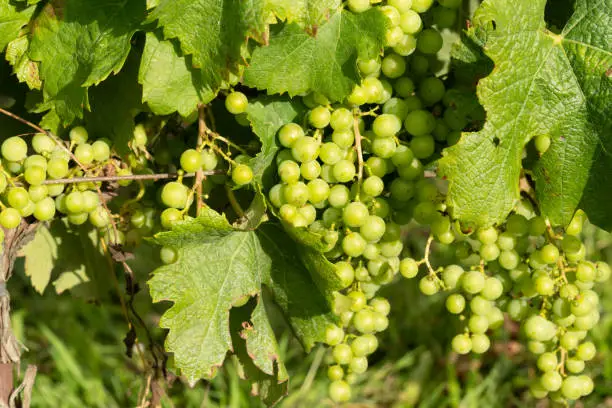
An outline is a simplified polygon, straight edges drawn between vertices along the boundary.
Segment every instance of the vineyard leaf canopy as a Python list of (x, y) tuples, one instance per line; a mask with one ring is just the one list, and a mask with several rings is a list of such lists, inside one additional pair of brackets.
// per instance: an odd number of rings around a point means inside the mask
[(39, 111), (54, 109), (64, 124), (68, 124), (77, 118), (82, 118), (84, 108), (89, 109), (89, 104), (87, 87), (97, 84), (113, 73), (117, 73), (121, 68), (129, 53), (131, 46), (130, 40), (144, 18), (145, 6), (143, 0), (135, 0), (126, 2), (114, 0), (67, 0), (62, 2), (51, 2), (43, 8), (33, 23), (32, 36), (29, 52), (30, 58), (40, 62), (40, 75), (43, 82), (44, 103), (37, 107)]
[(501, 223), (518, 201), (523, 147), (537, 135), (548, 135), (552, 141), (551, 148), (542, 156), (535, 171), (536, 191), (543, 213), (554, 223), (567, 224), (578, 207), (584, 208), (593, 222), (608, 229), (612, 228), (612, 220), (607, 213), (612, 199), (612, 131), (611, 80), (609, 70), (612, 65), (612, 4), (609, 0), (598, 2), (577, 0), (575, 11), (559, 35), (547, 30), (544, 18), (545, 0), (523, 0), (512, 2), (500, 0), (486, 0), (474, 16), (473, 26), (468, 34), (478, 33), (485, 41), (484, 49), (495, 65), (493, 73), (478, 84), (478, 96), (487, 112), (487, 120), (481, 132), (464, 133), (459, 143), (448, 150), (440, 163), (440, 171), (450, 180), (448, 200), (455, 217), (482, 225)]
[(245, 85), (261, 89), (266, 89), (268, 93), (283, 93), (288, 92), (291, 96), (316, 91), (335, 101), (345, 99), (359, 79), (356, 63), (358, 57), (366, 59), (374, 58), (381, 52), (385, 33), (385, 17), (376, 9), (356, 15), (346, 11), (337, 11), (312, 35), (306, 32), (298, 24), (292, 23), (272, 27), (268, 46), (255, 49), (249, 65), (245, 71), (244, 79)]
[[(152, 297), (155, 302), (166, 300), (173, 302), (173, 306), (168, 309), (162, 317), (160, 326), (169, 329), (166, 343), (167, 349), (175, 354), (176, 363), (188, 380), (193, 382), (200, 378), (211, 379), (224, 360), (226, 353), (233, 350), (229, 324), (230, 309), (247, 297), (260, 296), (263, 285), (269, 289), (275, 302), (284, 313), (298, 338), (307, 349), (324, 339), (325, 328), (335, 319), (330, 309), (330, 296), (319, 291), (299, 257), (299, 249), (280, 227), (272, 224), (263, 224), (255, 231), (242, 231), (233, 229), (225, 218), (212, 210), (208, 210), (198, 218), (180, 224), (171, 231), (156, 235), (156, 243), (173, 248), (178, 251), (178, 259), (175, 263), (158, 268), (149, 282)], [(278, 355), (260, 354), (258, 347), (252, 347), (253, 361), (261, 370), (269, 375), (275, 375), (278, 383), (285, 382), (284, 369)], [(253, 329), (272, 334), (267, 328), (258, 327), (254, 318)], [(257, 339), (258, 343), (272, 344), (273, 338)], [(274, 360), (277, 367), (268, 360)]]
[(269, 13), (265, 0), (244, 1), (240, 0), (160, 0), (151, 13), (150, 20), (157, 20), (166, 39), (177, 38), (185, 55), (192, 55), (192, 65), (200, 70), (205, 92), (216, 93), (223, 81), (227, 79), (230, 72), (237, 72), (239, 66), (244, 64), (243, 49), (249, 36), (261, 41), (266, 30)]

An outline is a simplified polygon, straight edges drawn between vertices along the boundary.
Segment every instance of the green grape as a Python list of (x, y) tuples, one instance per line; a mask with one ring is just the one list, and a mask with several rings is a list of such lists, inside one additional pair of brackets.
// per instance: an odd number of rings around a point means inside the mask
[(360, 233), (364, 239), (370, 242), (377, 242), (381, 239), (384, 234), (385, 230), (385, 222), (382, 218), (375, 215), (367, 216), (360, 228)]
[(330, 192), (330, 188), (328, 183), (321, 179), (317, 179), (310, 181), (307, 185), (309, 192), (309, 201), (313, 203), (318, 203), (328, 199)]
[(9, 161), (14, 162), (19, 162), (25, 159), (27, 155), (27, 144), (21, 137), (17, 136), (13, 136), (6, 139), (2, 144), (0, 148), (1, 153), (3, 158)]
[[(148, 139), (147, 132), (145, 127), (141, 122), (134, 127), (132, 142), (134, 146), (138, 147), (142, 147), (146, 146)], [(99, 160), (102, 161), (104, 160)]]
[(93, 153), (94, 160), (97, 162), (104, 162), (109, 159), (111, 154), (109, 145), (106, 142), (98, 140), (91, 145)]
[(333, 166), (333, 175), (335, 179), (342, 183), (350, 182), (355, 176), (356, 172), (355, 164), (350, 161), (342, 159), (344, 160), (341, 160)]
[(445, 87), (443, 82), (439, 78), (435, 77), (429, 77), (422, 80), (420, 84), (418, 94), (421, 99), (426, 106), (432, 105), (442, 100), (445, 92)]
[(371, 7), (370, 2), (370, 0), (347, 0), (347, 4), (350, 10), (355, 13), (361, 13), (367, 10)]
[(494, 330), (500, 327), (504, 324), (504, 315), (502, 311), (498, 308), (492, 307), (488, 315), (487, 316), (489, 323), (489, 328), (493, 330)]
[(232, 170), (231, 175), (232, 180), (236, 185), (241, 186), (246, 185), (251, 183), (253, 179), (253, 172), (249, 165), (243, 164), (239, 164), (234, 166)]
[[(390, 214), (391, 210), (390, 206), (385, 198), (378, 197), (373, 199), (373, 203), (371, 205), (373, 215), (376, 215), (382, 218), (386, 218)], [(387, 225), (386, 235), (390, 230), (389, 225)]]
[(236, 91), (231, 93), (227, 96), (225, 102), (225, 106), (227, 111), (235, 115), (240, 114), (246, 112), (248, 105), (248, 98), (241, 92)]
[(336, 273), (341, 280), (343, 287), (348, 287), (353, 282), (354, 278), (354, 269), (350, 263), (341, 261), (335, 264), (335, 269)]
[(330, 124), (331, 114), (327, 108), (323, 106), (318, 106), (310, 111), (308, 118), (309, 122), (313, 127), (321, 129), (326, 127)]
[(558, 360), (556, 354), (552, 352), (546, 352), (541, 354), (538, 358), (537, 362), (537, 366), (541, 371), (546, 372), (552, 371), (557, 369), (558, 364)]
[(30, 186), (28, 189), (28, 194), (30, 198), (33, 202), (38, 202), (49, 195), (47, 186), (43, 185), (39, 185), (35, 186)]
[(401, 13), (405, 12), (411, 9), (412, 4), (412, 0), (388, 0), (387, 3), (388, 5), (393, 7), (395, 8)]
[(551, 340), (555, 335), (557, 330), (555, 324), (543, 317), (538, 315), (534, 315), (527, 319), (524, 326), (525, 332), (529, 338), (539, 341), (545, 342)]
[(389, 138), (395, 135), (401, 130), (402, 124), (399, 118), (393, 114), (389, 114), (383, 113), (377, 117), (374, 121), (372, 125), (372, 129), (376, 135), (380, 138)]
[(323, 144), (320, 149), (319, 156), (321, 160), (324, 164), (334, 165), (342, 159), (343, 154), (342, 150), (339, 146), (332, 142), (328, 142)]
[(451, 346), (454, 351), (459, 354), (468, 354), (472, 349), (472, 341), (469, 336), (470, 335), (464, 334), (458, 334), (453, 338), (451, 342)]
[(375, 155), (381, 158), (388, 159), (392, 157), (395, 152), (397, 146), (396, 141), (392, 138), (377, 138), (373, 140), (371, 145), (372, 151)]
[(552, 296), (555, 292), (555, 283), (550, 277), (546, 276), (539, 276), (534, 280), (535, 288), (538, 294), (545, 296)]
[(82, 211), (89, 212), (93, 211), (96, 208), (100, 205), (99, 197), (98, 197), (97, 193), (96, 193), (92, 191), (85, 191), (83, 192), (82, 193), (82, 198), (83, 202), (82, 207)]
[(35, 209), (35, 203), (31, 201), (27, 201), (29, 202), (23, 207), (19, 209), (18, 210), (21, 216), (24, 217), (28, 217), (33, 214), (33, 213)]
[(386, 77), (394, 79), (401, 77), (405, 73), (406, 69), (406, 63), (404, 59), (401, 55), (395, 54), (394, 53), (388, 55), (382, 60), (381, 69), (383, 73)]
[(436, 281), (429, 276), (424, 276), (419, 282), (419, 288), (422, 293), (428, 296), (434, 295), (434, 294), (438, 293), (439, 289), (440, 289)]
[(540, 258), (544, 263), (548, 264), (552, 264), (556, 263), (559, 257), (559, 251), (557, 247), (552, 244), (547, 244), (540, 249)]
[(300, 171), (300, 167), (295, 161), (285, 160), (279, 165), (278, 169), (278, 173), (281, 179), (285, 183), (290, 184), (295, 183), (299, 181), (301, 172)]
[(173, 248), (164, 246), (160, 250), (160, 258), (163, 263), (167, 265), (175, 263), (178, 259), (178, 252), (174, 249)]
[[(406, 77), (402, 77), (397, 79), (394, 85), (394, 88), (398, 96), (403, 98), (407, 98), (411, 96), (414, 92), (415, 88), (414, 83), (410, 78)], [(407, 101), (408, 100), (401, 100), (404, 102), (407, 111), (413, 110), (415, 109), (411, 109)]]
[(488, 318), (484, 316), (476, 315), (472, 315), (468, 322), (468, 327), (471, 332), (478, 334), (482, 334), (486, 332), (488, 328)]
[(410, 143), (410, 147), (413, 152), (415, 157), (419, 159), (425, 159), (433, 155), (435, 151), (435, 142), (434, 138), (430, 135), (425, 135), (421, 136), (416, 136), (412, 139)]
[(414, 197), (415, 191), (415, 183), (398, 178), (393, 180), (389, 188), (392, 198), (399, 201), (407, 201)]
[(386, 316), (376, 312), (373, 313), (374, 318), (373, 321), (374, 331), (379, 333), (384, 331), (388, 328), (389, 322), (388, 318)]
[(72, 128), (69, 133), (69, 139), (75, 144), (81, 144), (85, 143), (88, 139), (88, 133), (86, 129), (84, 127), (80, 126), (75, 126), (77, 127)]
[(355, 87), (351, 93), (347, 98), (347, 102), (352, 105), (358, 106), (362, 105), (366, 103), (368, 99), (368, 95), (365, 89), (361, 86), (355, 86)]
[(76, 158), (81, 164), (86, 165), (91, 164), (94, 160), (94, 154), (93, 149), (91, 145), (86, 143), (78, 145), (75, 150), (74, 154)]
[(565, 363), (566, 369), (571, 373), (572, 373), (576, 374), (581, 372), (584, 371), (585, 366), (585, 362), (579, 359), (575, 358), (568, 358)]
[(406, 118), (404, 124), (405, 129), (413, 136), (423, 136), (432, 132), (435, 127), (436, 123), (434, 116), (430, 112), (423, 110), (414, 110), (409, 113)]
[(356, 330), (361, 333), (364, 334), (370, 333), (374, 331), (375, 326), (374, 318), (375, 320), (375, 314), (369, 310), (365, 309), (356, 312), (353, 318), (353, 325)]
[(482, 297), (488, 300), (492, 301), (500, 298), (503, 293), (503, 286), (502, 282), (498, 279), (494, 277), (489, 277), (485, 279), (484, 286), (481, 292)]
[(53, 199), (49, 197), (45, 197), (39, 201), (35, 204), (35, 208), (33, 214), (36, 219), (40, 221), (47, 221), (52, 219), (55, 215), (56, 210), (55, 203)]
[(200, 153), (201, 155), (201, 161), (202, 165), (201, 166), (204, 171), (208, 171), (213, 170), (217, 167), (218, 163), (218, 159), (217, 155), (211, 150), (205, 149)]
[(11, 208), (6, 208), (0, 212), (0, 225), (5, 228), (8, 229), (16, 228), (20, 223), (22, 218), (18, 210)]
[(563, 380), (560, 374), (556, 371), (546, 371), (542, 376), (540, 380), (542, 387), (548, 391), (551, 392), (557, 391), (561, 388)]
[(487, 315), (490, 311), (492, 307), (492, 303), (488, 300), (481, 296), (474, 296), (470, 302), (470, 308), (472, 312), (478, 315)]
[(596, 282), (598, 282), (602, 283), (608, 281), (612, 272), (611, 268), (610, 267), (607, 263), (601, 261), (596, 263)]
[(194, 149), (188, 149), (181, 154), (180, 161), (181, 168), (186, 172), (190, 173), (195, 172), (201, 169), (202, 165), (202, 158), (201, 153)]
[(179, 209), (185, 208), (187, 204), (189, 193), (189, 188), (185, 186), (179, 182), (168, 182), (163, 188), (161, 194), (161, 199), (162, 203), (168, 207)]
[(450, 294), (446, 300), (445, 305), (448, 311), (453, 314), (461, 314), (465, 308), (466, 302), (464, 297), (460, 294)]
[(330, 118), (330, 125), (334, 130), (338, 130), (340, 131), (344, 130), (348, 130), (352, 128), (354, 120), (351, 111), (345, 108), (338, 108), (333, 111)]
[(513, 214), (508, 217), (506, 224), (506, 231), (512, 234), (521, 236), (527, 234), (529, 230), (529, 221), (523, 216), (519, 214)]
[(580, 398), (583, 394), (583, 385), (580, 378), (577, 376), (567, 376), (563, 381), (561, 387), (561, 392), (564, 397), (570, 400), (576, 400)]
[(302, 137), (304, 137), (304, 131), (301, 126), (295, 123), (290, 123), (285, 125), (279, 130), (278, 137), (279, 141), (281, 145), (287, 148), (292, 148), (296, 141)]
[(596, 350), (594, 343), (590, 342), (585, 342), (579, 345), (576, 351), (576, 357), (581, 360), (585, 361), (589, 361), (593, 359), (596, 355), (597, 350)]
[(374, 77), (368, 77), (363, 80), (362, 86), (368, 98), (368, 102), (373, 103), (378, 103), (383, 96), (384, 90), (383, 85), (379, 79)]
[(25, 169), (24, 174), (24, 178), (26, 182), (33, 186), (40, 185), (46, 178), (46, 171), (43, 167), (37, 166), (30, 166)]
[(471, 351), (477, 354), (482, 354), (486, 352), (490, 347), (490, 340), (488, 336), (484, 334), (480, 333), (476, 333), (472, 335), (471, 342), (471, 347), (472, 345)]
[(443, 40), (441, 34), (436, 30), (432, 28), (429, 28), (422, 31), (419, 35), (417, 39), (417, 49), (424, 54), (435, 54), (441, 49), (443, 44)]
[(341, 366), (337, 365), (329, 366), (327, 374), (328, 378), (332, 381), (336, 381), (341, 380), (344, 376), (344, 371)]
[(47, 164), (47, 173), (51, 179), (59, 179), (64, 177), (69, 173), (69, 168), (68, 161), (63, 159), (55, 158), (51, 158)]
[(366, 195), (372, 197), (376, 197), (383, 193), (384, 187), (384, 182), (380, 177), (372, 175), (368, 177), (363, 181), (362, 188), (362, 192)]
[(462, 289), (471, 294), (476, 294), (480, 292), (484, 289), (485, 283), (485, 275), (478, 271), (469, 271), (462, 275), (461, 282)]
[[(128, 168), (122, 168), (118, 170), (117, 171), (117, 175), (120, 176), (131, 176), (132, 174), (131, 170)], [(129, 186), (132, 182), (132, 180), (128, 179), (124, 180), (119, 180), (118, 183), (121, 186), (125, 187)]]
[(534, 236), (538, 236), (543, 235), (546, 231), (547, 227), (546, 222), (544, 218), (539, 216), (536, 216), (529, 220), (529, 235)]
[(65, 202), (64, 200), (66, 210), (70, 213), (80, 213), (84, 211), (84, 200), (83, 193), (79, 191), (74, 191), (65, 196)]
[(47, 159), (44, 157), (40, 155), (32, 155), (28, 157), (27, 157), (23, 163), (23, 164), (24, 169), (34, 166), (42, 167), (45, 171), (47, 167)]
[(294, 144), (291, 150), (294, 159), (299, 162), (309, 162), (314, 160), (318, 157), (319, 153), (320, 143), (311, 137), (305, 136), (299, 138)]
[(33, 150), (40, 154), (50, 154), (57, 146), (53, 139), (47, 135), (42, 133), (38, 133), (33, 136), (31, 143)]
[(335, 325), (331, 325), (326, 328), (325, 336), (325, 340), (328, 345), (333, 346), (340, 344), (344, 339), (345, 334), (343, 329)]
[(457, 15), (457, 11), (444, 7), (436, 7), (433, 11), (433, 15), (434, 23), (439, 29), (446, 28), (452, 28), (456, 21)]
[(350, 232), (352, 233), (347, 234), (342, 241), (342, 248), (344, 253), (350, 257), (357, 257), (363, 254), (366, 248), (367, 242), (360, 234), (355, 232)]
[(403, 258), (400, 263), (400, 273), (404, 278), (410, 279), (416, 277), (418, 273), (419, 268), (418, 264), (414, 259), (410, 258)]
[(22, 187), (14, 187), (9, 190), (7, 196), (7, 200), (10, 207), (18, 210), (23, 208), (29, 203), (30, 199), (28, 192)]
[(309, 225), (315, 222), (317, 214), (316, 211), (315, 207), (310, 204), (307, 204), (298, 209), (298, 213), (305, 219), (307, 225)]
[(337, 403), (345, 402), (351, 400), (351, 389), (350, 385), (346, 382), (342, 380), (338, 380), (330, 383), (328, 390), (329, 395), (332, 400)]
[(297, 207), (300, 207), (307, 203), (309, 196), (309, 190), (307, 186), (302, 182), (295, 182), (295, 183), (285, 186), (284, 191), (284, 197), (287, 203), (291, 204)]
[[(444, 268), (442, 275), (442, 279), (444, 283), (446, 288), (451, 289), (456, 288), (459, 282), (465, 271), (461, 266), (457, 265), (449, 265)], [(485, 286), (483, 282), (483, 289)]]
[(422, 29), (423, 25), (422, 20), (418, 13), (413, 10), (407, 10), (401, 14), (400, 17), (399, 25), (404, 33), (411, 35), (419, 33)]
[(585, 262), (579, 262), (576, 268), (576, 277), (578, 281), (587, 283), (594, 282), (596, 278), (597, 274), (595, 269), (592, 264)]

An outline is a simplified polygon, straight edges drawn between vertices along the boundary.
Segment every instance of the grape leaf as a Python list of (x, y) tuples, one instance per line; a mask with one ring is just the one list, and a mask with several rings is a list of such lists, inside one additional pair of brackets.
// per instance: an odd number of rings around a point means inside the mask
[(285, 98), (264, 96), (253, 99), (249, 102), (247, 115), (254, 133), (258, 136), (262, 144), (261, 152), (257, 154), (254, 158), (250, 160), (250, 165), (253, 170), (255, 179), (259, 183), (267, 187), (271, 187), (273, 175), (270, 167), (274, 161), (275, 156), (277, 152), (281, 147), (277, 140), (276, 134), (281, 127), (287, 123), (299, 121), (305, 110), (304, 104), (296, 100), (288, 100)]
[(156, 33), (148, 32), (146, 36), (145, 48), (143, 52), (138, 80), (143, 85), (143, 101), (147, 103), (153, 112), (160, 115), (166, 115), (177, 111), (182, 117), (187, 117), (197, 109), (198, 103), (206, 103), (213, 99), (215, 94), (204, 87), (199, 70), (192, 67), (191, 56), (183, 56), (179, 46), (176, 42), (163, 40)]
[[(173, 264), (158, 268), (149, 282), (151, 296), (155, 302), (166, 300), (174, 303), (161, 318), (160, 326), (169, 329), (166, 344), (168, 350), (174, 353), (177, 365), (189, 381), (193, 382), (200, 378), (212, 378), (228, 352), (234, 350), (228, 323), (229, 311), (233, 306), (241, 304), (245, 297), (259, 295), (264, 285), (269, 288), (273, 298), (287, 317), (296, 335), (307, 350), (317, 342), (323, 340), (326, 326), (335, 320), (330, 310), (330, 294), (323, 294), (318, 290), (308, 272), (298, 258), (296, 245), (285, 234), (280, 227), (269, 223), (262, 224), (256, 231), (242, 231), (233, 229), (225, 218), (209, 208), (198, 218), (178, 224), (172, 231), (158, 234), (155, 239), (158, 244), (171, 247), (178, 251), (178, 260)], [(251, 357), (257, 362), (270, 357), (261, 355), (258, 348)], [(254, 325), (254, 329), (264, 333), (265, 328)], [(283, 381), (279, 371), (277, 381)]]
[(545, 0), (523, 0), (511, 3), (498, 0), (486, 0), (475, 15), (473, 30), (485, 30), (485, 52), (495, 64), (492, 74), (478, 83), (478, 97), (488, 113), (484, 129), (475, 133), (464, 133), (459, 143), (447, 150), (440, 163), (441, 173), (450, 179), (448, 202), (457, 218), (483, 225), (499, 224), (518, 201), (523, 148), (531, 138), (543, 134), (550, 135), (552, 146), (542, 157), (535, 170), (537, 194), (543, 214), (550, 217), (553, 223), (567, 224), (578, 207), (584, 208), (594, 223), (612, 229), (612, 221), (607, 215), (612, 192), (608, 187), (612, 182), (611, 125), (612, 117), (610, 68), (612, 64), (612, 7), (610, 2), (590, 3), (586, 0), (577, 0), (575, 12), (559, 36), (546, 29), (544, 18)]
[(97, 84), (113, 73), (117, 73), (122, 67), (131, 47), (130, 41), (145, 14), (144, 0), (135, 0), (127, 2), (119, 2), (115, 0), (67, 0), (51, 2), (44, 7), (33, 22), (29, 54), (32, 59), (40, 62), (40, 75), (43, 82), (45, 101), (38, 108), (39, 112), (51, 109), (55, 109), (63, 123), (67, 124), (82, 116), (83, 108), (89, 109), (89, 103), (87, 87)]
[(2, 52), (9, 42), (18, 37), (20, 30), (27, 24), (35, 10), (34, 6), (27, 7), (20, 5), (16, 5), (10, 0), (0, 0), (0, 52)]
[(230, 328), (234, 354), (241, 369), (241, 377), (249, 379), (252, 384), (252, 395), (259, 395), (266, 404), (272, 405), (286, 395), (288, 390), (288, 375), (284, 366), (279, 360), (280, 351), (269, 322), (262, 297), (258, 295), (255, 306), (251, 312), (250, 304), (240, 308), (233, 308), (230, 314)]
[(316, 26), (327, 20), (332, 13), (340, 7), (342, 1), (336, 0), (268, 0), (268, 3), (273, 10), (277, 17), (288, 22), (295, 22), (303, 26), (310, 27)]
[(249, 65), (245, 70), (244, 81), (246, 85), (260, 89), (266, 89), (269, 94), (288, 92), (290, 96), (317, 91), (334, 101), (342, 100), (351, 92), (353, 87), (360, 79), (356, 64), (357, 58), (362, 57), (367, 59), (375, 57), (381, 52), (386, 28), (386, 19), (376, 8), (360, 14), (353, 14), (347, 11), (339, 11), (332, 15), (329, 20), (320, 26), (314, 36), (309, 35), (298, 24), (292, 23), (272, 27), (268, 46), (255, 49)]
[(91, 88), (90, 95), (91, 112), (85, 112), (85, 120), (87, 128), (96, 138), (106, 137), (114, 141), (114, 148), (121, 154), (126, 154), (130, 151), (128, 143), (133, 137), (134, 123), (134, 116), (144, 109), (141, 100), (142, 89), (137, 81), (138, 69), (138, 60), (135, 54), (132, 54), (119, 74), (109, 78), (97, 86)]
[(184, 54), (191, 55), (193, 67), (200, 69), (204, 94), (216, 93), (223, 81), (228, 78), (230, 72), (237, 72), (239, 65), (244, 64), (243, 50), (249, 37), (262, 41), (267, 27), (268, 11), (264, 0), (243, 1), (239, 0), (160, 0), (151, 12), (150, 21), (157, 20), (163, 31), (166, 39), (178, 38)]
[(6, 58), (9, 63), (13, 66), (13, 71), (20, 82), (24, 82), (32, 89), (40, 89), (42, 85), (42, 82), (39, 76), (38, 64), (30, 59), (27, 53), (29, 46), (29, 41), (28, 37), (24, 35), (17, 38), (12, 41), (7, 45)]
[(73, 289), (79, 284), (78, 295), (89, 298), (99, 297), (111, 287), (108, 281), (109, 265), (102, 253), (99, 244), (99, 235), (97, 230), (91, 227), (69, 225), (66, 220), (56, 219), (48, 226), (42, 225), (38, 228), (33, 240), (22, 249), (21, 255), (25, 257), (25, 263), (24, 267), (26, 275), (30, 277), (33, 286), (36, 291), (42, 294), (52, 279), (57, 294), (66, 290)]

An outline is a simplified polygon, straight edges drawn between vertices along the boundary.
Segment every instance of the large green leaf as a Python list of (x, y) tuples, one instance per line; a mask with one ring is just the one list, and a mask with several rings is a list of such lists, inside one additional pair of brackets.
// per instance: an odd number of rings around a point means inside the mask
[(2, 52), (9, 42), (15, 39), (19, 34), (21, 28), (27, 24), (36, 8), (34, 6), (16, 5), (12, 0), (0, 0), (0, 52)]
[(191, 55), (192, 65), (200, 69), (204, 94), (216, 93), (223, 81), (228, 78), (230, 72), (237, 72), (239, 65), (244, 64), (243, 50), (249, 37), (262, 40), (267, 26), (267, 20), (270, 14), (264, 0), (160, 0), (150, 14), (150, 20), (157, 20), (163, 31), (166, 39), (177, 38), (185, 55)]
[(176, 42), (163, 40), (155, 33), (149, 32), (146, 36), (145, 48), (142, 57), (139, 75), (139, 81), (143, 87), (143, 101), (147, 103), (153, 112), (160, 115), (166, 115), (178, 111), (183, 117), (187, 117), (197, 109), (198, 103), (206, 103), (213, 99), (215, 94), (204, 87), (200, 71), (192, 67), (191, 56), (183, 56), (179, 46)]
[(353, 87), (360, 80), (356, 64), (357, 57), (374, 58), (381, 52), (385, 33), (386, 19), (378, 10), (375, 9), (356, 15), (346, 11), (339, 11), (332, 15), (329, 20), (320, 26), (314, 35), (305, 32), (298, 24), (290, 23), (272, 29), (268, 46), (255, 49), (250, 63), (245, 72), (244, 80), (246, 85), (261, 89), (266, 89), (270, 93), (283, 93), (287, 92), (291, 95), (304, 94), (310, 91), (317, 91), (334, 101), (342, 100), (351, 92)]
[(535, 168), (536, 191), (543, 214), (549, 216), (554, 223), (567, 224), (578, 207), (584, 208), (595, 223), (608, 229), (612, 228), (608, 204), (612, 199), (612, 150), (612, 103), (612, 85), (609, 70), (612, 65), (612, 2), (608, 0), (596, 3), (585, 0), (577, 0), (575, 12), (560, 35), (547, 31), (544, 19), (545, 0), (522, 0), (511, 2), (500, 0), (486, 0), (475, 15), (473, 30), (482, 30), (478, 38), (484, 38), (484, 51), (496, 64), (491, 75), (479, 82), (478, 97), (487, 111), (487, 121), (482, 131), (464, 134), (460, 142), (448, 150), (441, 162), (441, 172), (450, 180), (448, 202), (457, 218), (483, 225), (500, 223), (518, 201), (522, 153), (527, 142), (536, 136), (546, 134), (552, 138), (552, 146), (542, 157)]
[(271, 173), (270, 167), (274, 160), (276, 153), (281, 148), (276, 136), (279, 129), (284, 125), (291, 122), (298, 121), (301, 115), (303, 115), (305, 108), (303, 104), (297, 100), (277, 97), (259, 97), (250, 101), (247, 112), (248, 118), (251, 124), (253, 131), (259, 138), (262, 144), (261, 152), (256, 155), (250, 162), (256, 181), (270, 187), (270, 181), (273, 176)]
[[(284, 313), (298, 338), (307, 349), (324, 339), (325, 327), (335, 319), (330, 309), (330, 294), (320, 292), (298, 256), (298, 248), (279, 226), (268, 223), (262, 225), (255, 231), (234, 230), (224, 217), (208, 209), (201, 217), (180, 224), (171, 231), (156, 235), (156, 243), (174, 248), (178, 253), (178, 260), (173, 264), (158, 268), (149, 282), (151, 295), (155, 302), (166, 300), (173, 302), (173, 306), (166, 311), (160, 322), (161, 327), (169, 329), (166, 345), (168, 350), (174, 353), (177, 365), (191, 382), (201, 378), (212, 378), (228, 352), (234, 350), (228, 321), (230, 309), (234, 306), (243, 304), (245, 297), (260, 296), (263, 285), (269, 288), (274, 301)], [(262, 371), (275, 375), (278, 383), (284, 381), (281, 371), (271, 372), (272, 363), (262, 363), (269, 360), (276, 360), (279, 356), (263, 354), (262, 347), (253, 347), (251, 358)], [(273, 344), (272, 333), (267, 327), (258, 327), (255, 315), (252, 321), (254, 330), (266, 335), (266, 343)], [(265, 339), (258, 339), (256, 343), (262, 343)]]
[(84, 108), (89, 109), (89, 101), (87, 87), (97, 84), (113, 73), (117, 73), (121, 68), (128, 55), (131, 45), (130, 41), (145, 15), (145, 0), (120, 1), (116, 0), (66, 0), (51, 2), (44, 7), (33, 23), (29, 54), (32, 59), (40, 62), (40, 76), (44, 83), (43, 88), (45, 100), (37, 110), (41, 111), (55, 109), (63, 123), (67, 124), (82, 116)]

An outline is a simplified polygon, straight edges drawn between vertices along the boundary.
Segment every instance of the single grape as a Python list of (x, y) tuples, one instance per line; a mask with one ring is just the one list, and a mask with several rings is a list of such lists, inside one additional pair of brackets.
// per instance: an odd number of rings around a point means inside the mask
[(351, 181), (355, 177), (356, 171), (355, 165), (350, 161), (342, 159), (344, 160), (341, 160), (333, 166), (333, 175), (339, 182), (344, 183)]
[(7, 196), (7, 200), (10, 207), (18, 210), (25, 207), (29, 203), (30, 199), (28, 192), (25, 188), (21, 187), (14, 187), (9, 190)]
[(426, 135), (430, 133), (434, 130), (436, 123), (434, 116), (428, 111), (422, 110), (414, 110), (409, 113), (406, 118), (404, 122), (404, 127), (411, 135), (416, 136), (422, 136)]
[(253, 172), (250, 166), (246, 164), (239, 164), (234, 166), (232, 170), (231, 175), (232, 180), (236, 185), (241, 186), (246, 185), (251, 183), (253, 179)]
[(74, 154), (76, 158), (81, 164), (86, 165), (91, 164), (94, 160), (94, 154), (93, 149), (91, 145), (86, 143), (78, 145), (75, 150)]
[(33, 136), (32, 141), (32, 146), (35, 151), (40, 154), (48, 154), (52, 152), (57, 146), (51, 137), (43, 133), (38, 133)]
[(14, 162), (19, 162), (25, 159), (27, 155), (27, 144), (21, 137), (17, 136), (13, 136), (6, 139), (2, 144), (0, 148), (1, 153), (3, 158), (9, 161)]
[(202, 165), (202, 157), (201, 153), (194, 149), (188, 149), (181, 154), (180, 161), (181, 168), (186, 172), (190, 173), (195, 172), (201, 169)]
[(350, 257), (357, 257), (363, 254), (366, 248), (367, 242), (360, 234), (355, 232), (350, 232), (352, 233), (347, 234), (342, 241), (342, 248), (344, 253)]
[(471, 342), (472, 347), (471, 351), (477, 354), (482, 354), (489, 350), (491, 344), (488, 336), (484, 334), (480, 333), (476, 333), (472, 335)]
[(183, 209), (187, 204), (188, 197), (189, 193), (189, 188), (185, 186), (179, 182), (168, 182), (163, 188), (161, 194), (161, 199), (162, 203), (168, 207), (179, 209)]
[(525, 332), (529, 338), (533, 339), (537, 341), (543, 341), (543, 342), (551, 340), (555, 335), (557, 331), (555, 324), (543, 317), (538, 315), (534, 315), (527, 319), (524, 326)]
[(374, 318), (375, 320), (375, 315), (371, 310), (363, 309), (356, 313), (353, 318), (353, 325), (356, 330), (361, 333), (365, 334), (370, 333), (374, 331), (375, 325)]
[(428, 296), (430, 296), (437, 293), (440, 289), (437, 282), (429, 276), (424, 276), (419, 282), (419, 288), (422, 293)]
[(349, 401), (351, 397), (351, 389), (350, 385), (346, 382), (342, 380), (338, 380), (330, 383), (328, 390), (329, 395), (331, 399), (335, 402), (339, 403)]
[(360, 228), (360, 233), (367, 241), (372, 242), (377, 242), (381, 239), (385, 232), (386, 225), (384, 220), (382, 218), (375, 215), (367, 216)]
[(46, 178), (46, 169), (40, 166), (34, 165), (26, 168), (24, 172), (24, 178), (26, 182), (33, 186), (40, 185)]
[(467, 293), (474, 294), (481, 292), (484, 288), (486, 280), (485, 279), (485, 275), (478, 271), (469, 271), (462, 275), (461, 282), (462, 287)]
[(331, 114), (327, 108), (323, 106), (318, 106), (310, 111), (308, 118), (310, 123), (313, 127), (321, 129), (326, 127), (330, 124)]
[(450, 294), (446, 300), (445, 305), (448, 311), (453, 314), (461, 314), (465, 308), (466, 302), (464, 297), (460, 294)]
[(240, 114), (246, 112), (248, 105), (248, 98), (241, 92), (236, 91), (230, 93), (227, 97), (225, 101), (225, 106), (228, 111), (229, 112), (235, 115)]
[(452, 339), (451, 346), (454, 351), (459, 354), (468, 354), (472, 349), (472, 342), (468, 334), (458, 334)]
[(8, 229), (16, 228), (20, 223), (22, 218), (18, 210), (11, 208), (6, 208), (0, 212), (0, 225), (5, 228)]
[(72, 128), (69, 133), (69, 139), (75, 144), (82, 144), (88, 141), (88, 133), (86, 129), (82, 126), (77, 126), (73, 128)]
[(33, 214), (36, 219), (40, 221), (47, 221), (52, 219), (55, 215), (56, 209), (55, 205), (55, 201), (50, 197), (45, 197), (39, 201), (35, 204), (35, 208)]
[(51, 158), (47, 164), (47, 173), (51, 179), (59, 179), (64, 177), (68, 174), (69, 170), (68, 161), (60, 158)]

